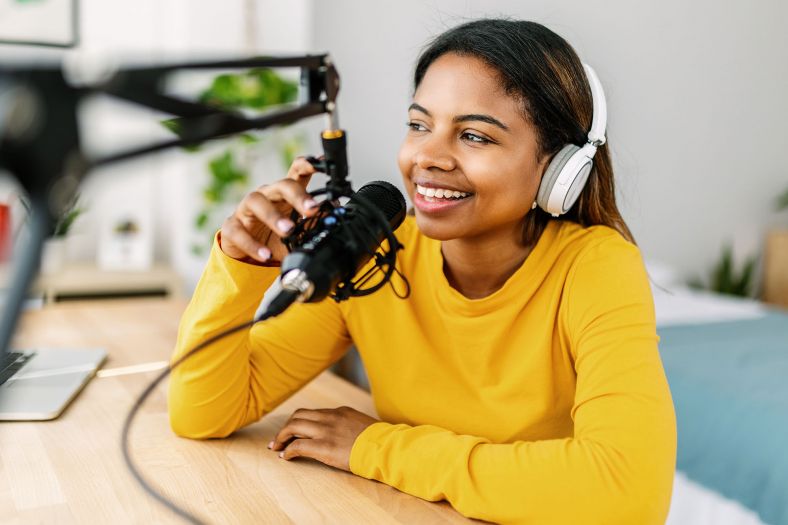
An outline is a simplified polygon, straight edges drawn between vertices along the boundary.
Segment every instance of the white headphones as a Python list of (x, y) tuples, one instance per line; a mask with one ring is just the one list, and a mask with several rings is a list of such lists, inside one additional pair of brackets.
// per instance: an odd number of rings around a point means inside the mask
[(605, 97), (601, 84), (594, 70), (588, 64), (583, 64), (590, 86), (593, 103), (593, 117), (587, 143), (581, 147), (574, 144), (567, 144), (554, 156), (543, 175), (537, 195), (537, 199), (532, 206), (532, 210), (538, 206), (555, 218), (569, 211), (579, 196), (585, 185), (593, 165), (593, 159), (598, 147), (605, 143), (607, 112)]

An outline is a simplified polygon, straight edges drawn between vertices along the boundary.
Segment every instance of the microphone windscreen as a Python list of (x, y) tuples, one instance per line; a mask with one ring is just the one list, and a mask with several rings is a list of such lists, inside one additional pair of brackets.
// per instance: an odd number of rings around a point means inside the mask
[[(404, 219), (406, 214), (406, 202), (401, 192), (393, 185), (385, 181), (375, 181), (365, 185), (356, 192), (375, 206), (383, 213), (390, 225), (392, 230), (396, 230), (400, 226)], [(350, 198), (352, 203), (353, 197)]]

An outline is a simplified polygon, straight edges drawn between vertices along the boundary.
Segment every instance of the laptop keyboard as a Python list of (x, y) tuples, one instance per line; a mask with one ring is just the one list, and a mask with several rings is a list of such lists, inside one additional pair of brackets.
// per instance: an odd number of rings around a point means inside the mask
[(4, 384), (11, 377), (29, 361), (35, 354), (31, 352), (27, 353), (17, 352), (7, 352), (0, 355), (0, 385)]

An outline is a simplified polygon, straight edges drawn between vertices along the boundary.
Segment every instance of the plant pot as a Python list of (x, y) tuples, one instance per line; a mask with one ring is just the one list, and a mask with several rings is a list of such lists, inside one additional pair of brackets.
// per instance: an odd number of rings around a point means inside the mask
[(63, 237), (51, 238), (46, 240), (43, 246), (41, 264), (41, 274), (54, 274), (60, 272), (64, 267), (66, 259), (66, 239)]
[(773, 304), (788, 307), (788, 230), (776, 230), (769, 233), (767, 237), (764, 264), (764, 301)]

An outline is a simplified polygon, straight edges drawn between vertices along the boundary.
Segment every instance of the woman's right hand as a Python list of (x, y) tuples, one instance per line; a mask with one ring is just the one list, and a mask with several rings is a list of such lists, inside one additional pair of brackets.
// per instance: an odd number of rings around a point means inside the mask
[(225, 220), (221, 229), (220, 246), (223, 252), (233, 258), (247, 262), (258, 263), (281, 261), (289, 252), (281, 239), (290, 233), (294, 225), (289, 217), (293, 209), (303, 216), (310, 217), (318, 211), (318, 205), (305, 190), (316, 169), (303, 157), (299, 157), (292, 163), (286, 178), (269, 185), (261, 186), (244, 197), (232, 215)]

